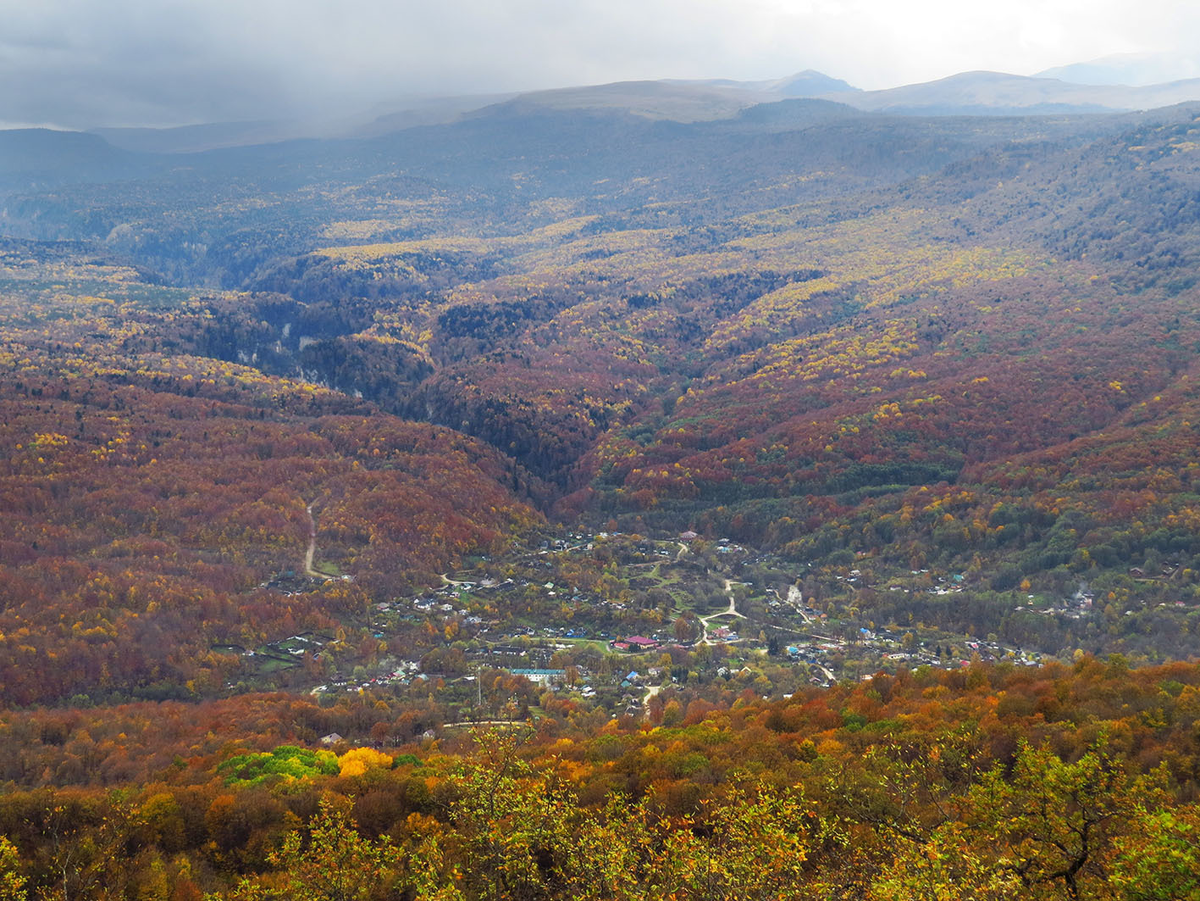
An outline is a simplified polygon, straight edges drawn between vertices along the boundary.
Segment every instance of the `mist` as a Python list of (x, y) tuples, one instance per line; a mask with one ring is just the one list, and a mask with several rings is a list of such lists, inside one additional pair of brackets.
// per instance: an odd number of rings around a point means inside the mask
[(506, 0), (453, 0), (437, 4), (361, 0), (348, 6), (324, 0), (210, 0), (115, 0), (102, 4), (77, 0), (0, 0), (0, 122), (87, 128), (329, 116), (355, 109), (381, 108), (415, 95), (519, 91), (621, 80), (664, 78), (768, 79), (811, 68), (869, 89), (927, 80), (970, 69), (990, 69), (1025, 74), (1116, 53), (1169, 53), (1198, 45), (1200, 13), (1173, 0), (1137, 3), (1022, 0), (970, 7), (941, 0), (746, 0), (736, 3), (713, 0)]

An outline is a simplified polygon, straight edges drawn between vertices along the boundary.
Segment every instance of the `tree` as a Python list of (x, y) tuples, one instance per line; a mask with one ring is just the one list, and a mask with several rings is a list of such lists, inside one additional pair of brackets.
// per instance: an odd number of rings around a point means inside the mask
[(1015, 874), (1031, 895), (1060, 882), (1071, 899), (1079, 899), (1085, 879), (1103, 877), (1103, 862), (1115, 832), (1124, 826), (1134, 810), (1133, 782), (1108, 752), (1104, 743), (1099, 743), (1073, 763), (1066, 763), (1044, 746), (1036, 749), (1026, 744), (1020, 750), (1011, 780), (1005, 780), (999, 767), (986, 774), (972, 793), (973, 814), (1002, 850), (996, 864)]
[(1021, 883), (1016, 874), (997, 868), (987, 852), (976, 847), (962, 823), (948, 822), (934, 829), (928, 840), (920, 844), (903, 844), (892, 862), (871, 886), (869, 894), (870, 901), (957, 901), (968, 898), (978, 901), (1004, 901), (1021, 896)]
[(777, 790), (760, 784), (731, 786), (722, 798), (704, 800), (699, 814), (676, 821), (661, 821), (656, 825), (661, 835), (648, 867), (647, 891), (637, 897), (677, 898), (692, 901), (737, 901), (809, 898), (811, 893), (804, 871), (811, 828), (820, 825), (797, 792)]
[[(983, 899), (1068, 897), (1073, 901), (1103, 890), (1116, 836), (1129, 832), (1129, 821), (1142, 802), (1157, 797), (1151, 780), (1130, 779), (1101, 741), (1073, 762), (1064, 762), (1047, 748), (1021, 744), (1010, 776), (1000, 765), (984, 773), (967, 793), (955, 818), (946, 820), (900, 849), (893, 863), (873, 885), (871, 897), (879, 901), (915, 898), (942, 901), (966, 897)], [(1129, 894), (1130, 898), (1176, 897)], [(1165, 856), (1170, 847), (1170, 841), (1161, 844)]]
[(1200, 810), (1193, 807), (1173, 810), (1142, 811), (1133, 830), (1117, 842), (1118, 852), (1110, 882), (1118, 897), (1124, 901), (1200, 901)]
[(7, 838), (0, 836), (0, 901), (26, 901), (26, 880), (21, 871), (20, 861), (16, 848)]
[(696, 640), (701, 631), (698, 617), (693, 613), (689, 613), (681, 616), (676, 619), (673, 626), (674, 635), (677, 641), (684, 643), (689, 643)]
[(270, 855), (269, 861), (285, 873), (285, 890), (282, 896), (297, 901), (358, 901), (366, 898), (397, 875), (403, 858), (386, 835), (373, 842), (360, 836), (352, 820), (327, 797), (320, 801), (319, 813), (309, 828), (309, 839), (306, 844), (299, 830), (288, 833), (280, 849)]
[(464, 884), (470, 897), (493, 899), (540, 897), (562, 866), (569, 829), (568, 818), (578, 809), (574, 798), (562, 783), (538, 773), (517, 752), (529, 735), (522, 732), (489, 730), (478, 733), (476, 753), (458, 767), (454, 781), (458, 794), (450, 806), (451, 821), (462, 838), (466, 853)]
[(114, 793), (104, 800), (82, 796), (71, 797), (47, 811), (42, 829), (47, 867), (56, 880), (56, 895), (66, 901), (87, 896), (100, 887), (115, 894), (123, 891), (129, 875), (128, 842), (131, 833), (142, 825), (139, 816), (118, 793)]
[(623, 901), (644, 897), (641, 874), (650, 840), (641, 809), (632, 805), (621, 796), (609, 796), (603, 812), (584, 814), (580, 819), (562, 863), (563, 882), (566, 889), (563, 896), (584, 901)]
[(353, 748), (338, 757), (339, 773), (342, 777), (359, 776), (365, 775), (370, 769), (390, 769), (393, 763), (393, 757), (370, 748)]

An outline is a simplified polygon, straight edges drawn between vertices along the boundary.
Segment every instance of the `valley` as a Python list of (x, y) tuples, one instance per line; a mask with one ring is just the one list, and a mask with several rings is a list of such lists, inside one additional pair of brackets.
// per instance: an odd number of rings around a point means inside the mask
[[(572, 533), (542, 540), (540, 549), (487, 559), (445, 578), (442, 588), (375, 604), (366, 629), (387, 649), (373, 665), (356, 664), (351, 672), (330, 669), (323, 649), (336, 661), (346, 645), (327, 636), (292, 636), (247, 653), (239, 690), (286, 686), (316, 694), (412, 687), (427, 695), (426, 685), (442, 682), (445, 690), (430, 697), (462, 708), (456, 717), (492, 717), (496, 711), (480, 710), (462, 692), (483, 673), (538, 672), (565, 696), (615, 709), (640, 706), (631, 688), (644, 686), (656, 696), (661, 688), (697, 686), (737, 673), (742, 681), (754, 680), (766, 696), (779, 696), (807, 684), (827, 687), (840, 679), (858, 680), (905, 667), (961, 667), (975, 660), (1035, 664), (1042, 655), (921, 625), (876, 625), (853, 606), (860, 570), (824, 581), (809, 566), (801, 576), (779, 568), (783, 562), (722, 540), (656, 541), (636, 536)], [(913, 572), (908, 587), (893, 585), (880, 590), (961, 596), (961, 580)], [(429, 643), (413, 638), (413, 630), (447, 639), (414, 658), (404, 651)], [(1043, 616), (1071, 614), (1028, 601)], [(822, 598), (806, 600), (798, 584), (806, 584)], [(328, 673), (320, 685), (310, 685), (313, 670)], [(280, 662), (295, 675), (281, 681)], [(567, 684), (566, 668), (573, 668), (572, 684)]]
[[(1197, 835), (1200, 584), (1200, 106), (938, 115), (865, 91), (853, 104), (681, 83), (554, 91), (366, 135), (190, 150), (206, 133), (85, 135), (0, 131), (0, 736), (0, 878), (17, 875), (44, 896), (211, 899), (298, 897), (333, 871), (353, 874), (358, 898), (980, 898), (1183, 897)], [(1138, 895), (1146, 859), (1166, 889)]]

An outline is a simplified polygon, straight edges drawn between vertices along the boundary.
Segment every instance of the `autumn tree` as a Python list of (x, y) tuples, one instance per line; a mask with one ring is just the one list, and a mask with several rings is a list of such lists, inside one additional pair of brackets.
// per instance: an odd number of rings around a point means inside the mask
[(16, 848), (7, 838), (0, 836), (0, 901), (26, 901), (26, 880), (21, 871), (21, 864)]
[(359, 901), (368, 897), (395, 878), (400, 868), (402, 856), (386, 835), (373, 842), (361, 836), (352, 820), (329, 797), (321, 799), (319, 813), (309, 827), (307, 841), (300, 831), (292, 831), (287, 834), (280, 849), (270, 855), (269, 862), (284, 873), (284, 885), (281, 896), (298, 901)]

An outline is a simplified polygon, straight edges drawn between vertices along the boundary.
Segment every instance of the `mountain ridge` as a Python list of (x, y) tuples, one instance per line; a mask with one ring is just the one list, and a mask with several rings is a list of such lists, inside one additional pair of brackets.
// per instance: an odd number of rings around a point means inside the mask
[(485, 116), (493, 108), (508, 105), (510, 109), (611, 110), (649, 119), (687, 123), (737, 118), (746, 108), (787, 98), (813, 98), (842, 103), (862, 111), (909, 115), (1044, 115), (1112, 113), (1158, 108), (1200, 99), (1200, 79), (1186, 79), (1140, 86), (1082, 83), (1051, 77), (1052, 69), (1033, 77), (986, 71), (964, 72), (931, 81), (877, 90), (862, 90), (840, 79), (809, 69), (782, 78), (753, 81), (726, 79), (670, 79), (627, 81), (509, 93), (412, 97), (395, 101), (389, 111), (349, 112), (334, 120), (271, 120), (208, 123), (170, 128), (97, 128), (87, 132), (101, 136), (117, 149), (134, 152), (175, 154), (276, 143), (298, 139), (372, 138), (426, 126), (451, 124), (461, 119)]
[(1200, 99), (1200, 78), (1143, 87), (1074, 84), (1052, 78), (1034, 77), (973, 70), (933, 81), (876, 91), (837, 93), (822, 96), (868, 111), (931, 115), (962, 114), (1009, 115), (1035, 111), (1063, 113), (1125, 112), (1164, 107)]

